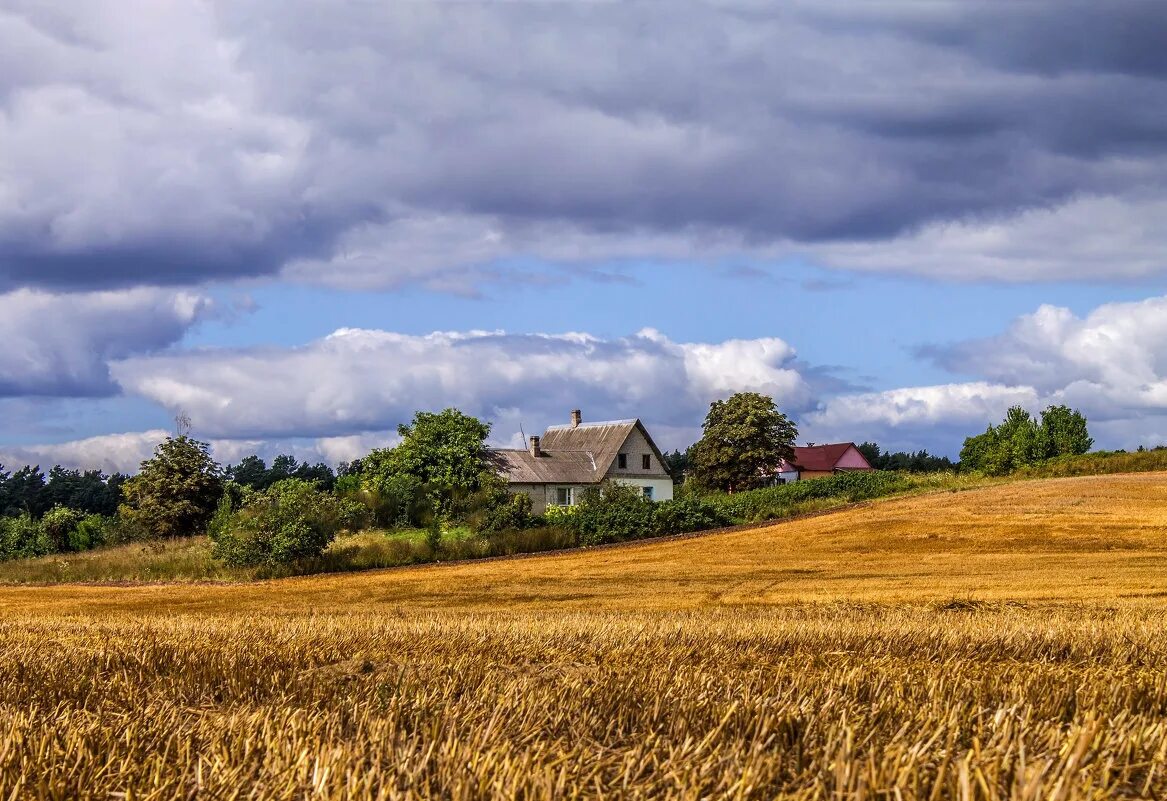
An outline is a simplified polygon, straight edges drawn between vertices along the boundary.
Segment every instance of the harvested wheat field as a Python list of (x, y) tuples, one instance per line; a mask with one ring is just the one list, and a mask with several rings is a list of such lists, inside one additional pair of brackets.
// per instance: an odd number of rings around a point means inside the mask
[(551, 556), (238, 585), (0, 588), (0, 798), (573, 798), (1069, 799), (1167, 798), (1167, 475), (1142, 475), (1013, 483), (982, 490), (879, 502), (839, 513), (752, 530)]

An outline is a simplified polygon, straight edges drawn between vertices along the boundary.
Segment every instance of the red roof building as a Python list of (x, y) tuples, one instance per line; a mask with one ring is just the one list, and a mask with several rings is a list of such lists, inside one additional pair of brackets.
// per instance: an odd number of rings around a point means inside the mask
[(869, 471), (873, 469), (866, 459), (853, 443), (838, 443), (834, 444), (810, 445), (796, 448), (793, 463), (784, 460), (779, 468), (779, 477), (787, 481), (823, 477), (846, 471)]

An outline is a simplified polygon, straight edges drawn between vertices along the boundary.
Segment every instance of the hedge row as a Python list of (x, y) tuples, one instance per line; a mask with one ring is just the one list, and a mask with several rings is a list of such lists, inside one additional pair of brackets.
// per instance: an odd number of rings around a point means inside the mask
[(833, 476), (784, 484), (771, 487), (731, 494), (706, 495), (703, 500), (713, 505), (721, 514), (738, 522), (758, 522), (785, 517), (798, 512), (799, 506), (815, 500), (837, 500), (853, 502), (884, 496), (909, 489), (911, 484), (902, 473), (879, 471), (840, 472)]

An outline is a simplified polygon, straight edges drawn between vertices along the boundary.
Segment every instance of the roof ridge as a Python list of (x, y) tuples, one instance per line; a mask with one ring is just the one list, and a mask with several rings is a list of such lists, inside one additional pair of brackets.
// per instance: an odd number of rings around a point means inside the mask
[(637, 423), (640, 418), (627, 418), (621, 419), (604, 421), (584, 422), (574, 425), (569, 423), (565, 424), (557, 424), (548, 426), (547, 429), (573, 429), (589, 427), (596, 427), (608, 425), (625, 425)]

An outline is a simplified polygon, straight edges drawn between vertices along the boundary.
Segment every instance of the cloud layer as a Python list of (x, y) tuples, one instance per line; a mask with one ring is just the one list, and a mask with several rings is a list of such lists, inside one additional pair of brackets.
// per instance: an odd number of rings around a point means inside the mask
[[(1081, 318), (1064, 308), (1044, 306), (1018, 319), (999, 336), (923, 350), (920, 355), (971, 381), (860, 392), (798, 358), (793, 346), (777, 338), (682, 344), (650, 328), (628, 337), (607, 340), (586, 334), (513, 335), (502, 332), (439, 332), (423, 336), (364, 329), (342, 329), (325, 338), (295, 348), (203, 349), (130, 356), (110, 362), (109, 372), (124, 392), (191, 415), (197, 436), (211, 440), (221, 461), (233, 461), (249, 453), (293, 452), (303, 459), (339, 462), (391, 442), (393, 429), (416, 411), (454, 406), (495, 423), (494, 442), (516, 444), (526, 434), (567, 419), (568, 410), (581, 407), (588, 419), (642, 417), (665, 448), (684, 447), (696, 439), (710, 401), (747, 389), (769, 394), (799, 423), (802, 441), (875, 440), (886, 446), (955, 455), (964, 438), (1001, 419), (1009, 406), (1021, 405), (1036, 413), (1049, 404), (1066, 403), (1086, 413), (1099, 447), (1126, 447), (1167, 443), (1167, 296), (1138, 302), (1103, 304)], [(4, 459), (130, 468), (147, 455), (160, 433), (107, 435), (66, 444), (9, 448)]]
[(127, 358), (111, 365), (117, 381), (127, 392), (153, 400), (170, 410), (187, 412), (202, 436), (230, 438), (332, 437), (393, 428), (417, 410), (453, 407), (494, 420), (508, 419), (534, 430), (567, 417), (568, 410), (579, 407), (612, 418), (646, 416), (663, 425), (690, 427), (701, 420), (710, 401), (744, 386), (765, 390), (790, 409), (808, 408), (818, 392), (813, 382), (822, 379), (798, 364), (793, 348), (780, 339), (732, 340), (719, 343), (675, 343), (652, 329), (621, 339), (606, 340), (585, 334), (513, 335), (500, 332), (442, 332), (417, 337), (378, 330), (345, 329), (299, 348), (209, 350)]
[[(1104, 258), (1121, 275), (1163, 274), (1159, 226), (1167, 176), (1167, 60), (1162, 55), (1167, 23), (1156, 3), (1118, 0), (1101, 10), (1084, 3), (878, 5), (724, 2), (686, 4), (664, 16), (650, 3), (364, 3), (326, 11), (306, 0), (164, 3), (127, 16), (109, 1), (78, 5), (17, 0), (0, 13), (0, 289), (22, 286), (91, 289), (281, 274), (299, 280), (368, 287), (419, 283), (458, 291), (498, 276), (516, 256), (584, 264), (617, 257), (705, 259), (736, 252), (764, 258), (805, 250), (828, 265), (968, 278), (1025, 279), (1087, 278)], [(1096, 206), (1119, 234), (1076, 256), (1084, 236), (1062, 239)], [(852, 243), (891, 243), (871, 254)], [(931, 245), (939, 249), (935, 260), (917, 255)]]
[(212, 302), (206, 296), (193, 292), (142, 288), (126, 290), (61, 295), (35, 290), (18, 290), (0, 295), (0, 397), (21, 396), (105, 396), (119, 391), (109, 377), (108, 362), (137, 353), (146, 353), (177, 343), (191, 326), (211, 312)]
[(979, 377), (979, 381), (840, 396), (827, 400), (823, 408), (805, 417), (808, 427), (829, 436), (862, 429), (881, 441), (896, 441), (907, 447), (945, 448), (937, 442), (948, 436), (948, 451), (964, 437), (1002, 418), (1007, 406), (1020, 405), (1035, 413), (1048, 405), (1065, 403), (1086, 413), (1098, 446), (1115, 448), (1167, 444), (1167, 296), (1136, 302), (1103, 304), (1081, 318), (1065, 308), (1047, 305), (1017, 319), (1001, 336), (921, 349), (921, 354), (951, 372)]

